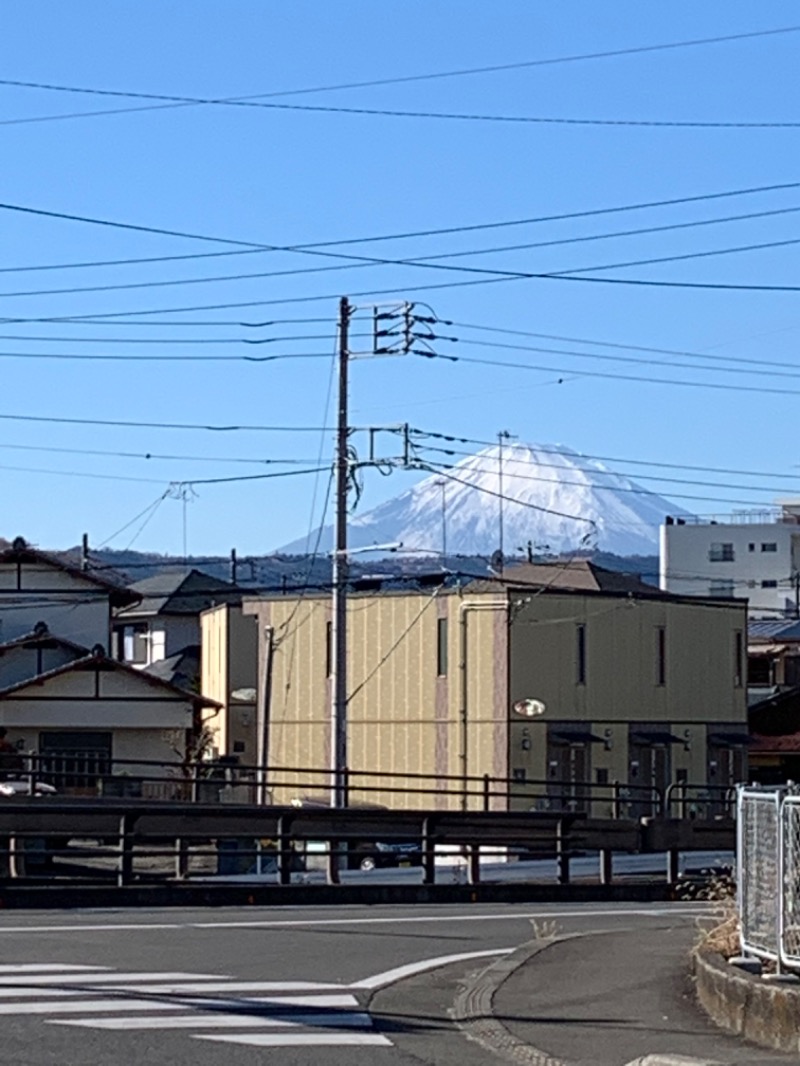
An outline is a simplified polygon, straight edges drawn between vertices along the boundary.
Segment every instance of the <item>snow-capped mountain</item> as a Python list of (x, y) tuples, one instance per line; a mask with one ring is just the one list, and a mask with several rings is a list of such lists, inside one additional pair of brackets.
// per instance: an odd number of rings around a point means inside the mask
[[(535, 552), (559, 553), (586, 547), (624, 555), (652, 554), (658, 547), (658, 527), (667, 514), (683, 516), (686, 512), (664, 498), (609, 470), (601, 461), (584, 457), (563, 445), (531, 445), (514, 442), (500, 447), (490, 447), (435, 473), (395, 497), (349, 520), (349, 544), (353, 547), (402, 542), (404, 552), (425, 551), (489, 556), (499, 548), (501, 511), (505, 555), (523, 554), (531, 542)], [(316, 533), (280, 549), (288, 553), (309, 551), (316, 540)], [(329, 551), (332, 544), (331, 526), (323, 529), (319, 550)]]

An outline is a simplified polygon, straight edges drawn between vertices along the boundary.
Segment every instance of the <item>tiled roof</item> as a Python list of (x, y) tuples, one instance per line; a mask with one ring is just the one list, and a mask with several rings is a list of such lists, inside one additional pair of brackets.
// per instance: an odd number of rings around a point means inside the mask
[(120, 616), (195, 615), (218, 603), (240, 602), (241, 592), (236, 586), (195, 569), (160, 573), (133, 584), (130, 588), (140, 602), (120, 612)]

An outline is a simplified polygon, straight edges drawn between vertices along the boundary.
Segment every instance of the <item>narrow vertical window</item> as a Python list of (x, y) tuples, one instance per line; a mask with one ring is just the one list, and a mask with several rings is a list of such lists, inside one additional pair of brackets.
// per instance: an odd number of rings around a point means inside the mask
[(656, 684), (663, 687), (666, 683), (666, 628), (662, 626), (656, 628)]
[(447, 618), (441, 618), (437, 620), (437, 675), (443, 677), (447, 675), (448, 671), (448, 622)]
[(586, 628), (585, 624), (579, 624), (576, 629), (576, 654), (577, 664), (576, 679), (577, 683), (582, 685), (586, 683)]
[(326, 657), (326, 677), (331, 677), (332, 673), (333, 657), (332, 637), (333, 633), (333, 625), (331, 621), (326, 622), (326, 647), (325, 651)]
[(735, 632), (734, 649), (734, 685), (741, 688), (743, 681), (743, 633), (740, 629)]

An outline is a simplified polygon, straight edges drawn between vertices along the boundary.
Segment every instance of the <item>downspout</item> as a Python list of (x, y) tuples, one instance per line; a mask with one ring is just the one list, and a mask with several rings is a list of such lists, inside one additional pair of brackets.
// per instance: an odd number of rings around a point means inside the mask
[(460, 745), (459, 756), (462, 784), (461, 807), (464, 810), (468, 809), (468, 792), (469, 720), (468, 649), (468, 613), (472, 611), (493, 610), (508, 610), (510, 602), (506, 599), (489, 601), (463, 601), (459, 606), (460, 640), (460, 696), (459, 719)]

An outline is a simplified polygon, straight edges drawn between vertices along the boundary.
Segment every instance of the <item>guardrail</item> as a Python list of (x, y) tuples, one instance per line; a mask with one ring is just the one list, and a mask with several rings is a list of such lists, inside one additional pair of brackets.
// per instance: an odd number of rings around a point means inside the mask
[[(679, 852), (717, 848), (733, 849), (735, 830), (732, 820), (708, 821), (593, 819), (580, 814), (514, 811), (371, 810), (108, 800), (26, 797), (0, 803), (0, 861), (5, 860), (4, 876), (9, 879), (35, 878), (61, 881), (110, 878), (120, 887), (144, 880), (185, 880), (194, 862), (217, 858), (227, 842), (238, 841), (238, 854), (247, 858), (268, 854), (274, 862), (277, 883), (289, 885), (299, 856), (313, 843), (323, 846), (329, 883), (338, 883), (342, 860), (354, 849), (414, 845), (412, 860), (422, 867), (423, 884), (436, 883), (436, 856), (444, 850), (466, 855), (470, 883), (481, 880), (481, 858), (502, 850), (529, 859), (555, 859), (558, 883), (569, 884), (571, 858), (597, 852), (601, 884), (612, 882), (614, 852), (666, 852), (668, 880), (677, 880)], [(77, 857), (85, 860), (80, 870), (68, 864)]]

